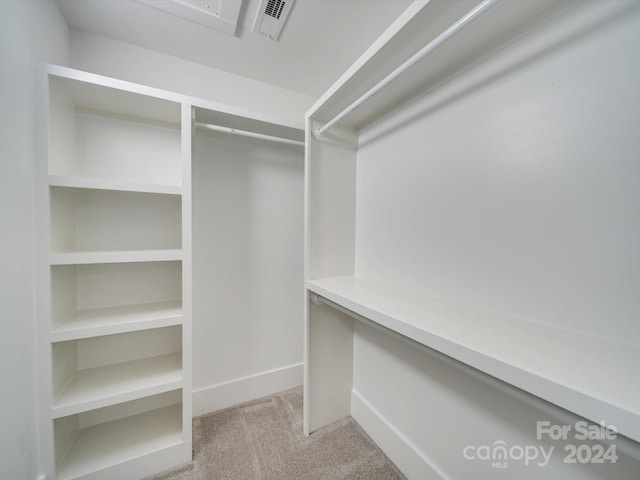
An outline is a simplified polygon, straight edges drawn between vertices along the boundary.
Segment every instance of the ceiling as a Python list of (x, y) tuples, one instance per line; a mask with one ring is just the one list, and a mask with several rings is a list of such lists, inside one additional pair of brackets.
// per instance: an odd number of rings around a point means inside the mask
[(251, 31), (260, 0), (222, 0), (228, 2), (242, 2), (235, 36), (230, 35), (157, 9), (134, 0), (56, 0), (64, 17), (71, 28), (87, 31), (219, 69), (317, 97), (325, 91), (408, 6), (412, 0), (296, 0), (278, 41), (274, 41)]

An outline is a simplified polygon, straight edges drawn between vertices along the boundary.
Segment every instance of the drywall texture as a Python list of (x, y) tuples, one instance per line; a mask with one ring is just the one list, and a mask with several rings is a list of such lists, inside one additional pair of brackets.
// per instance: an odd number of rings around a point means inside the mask
[(215, 69), (179, 58), (90, 33), (71, 29), (70, 65), (74, 68), (217, 102), (221, 104), (281, 119), (301, 128), (303, 127), (304, 113), (315, 100), (314, 97), (277, 87), (238, 75)]
[(35, 92), (37, 75), (34, 69), (41, 62), (49, 61), (63, 64), (67, 62), (68, 29), (53, 0), (19, 1), (21, 0), (0, 1), (0, 113), (0, 216), (2, 223), (0, 294), (0, 358), (2, 385), (0, 397), (0, 410), (2, 414), (0, 433), (0, 478), (30, 480), (38, 478), (38, 425), (35, 288), (35, 228), (34, 187), (36, 148), (36, 124), (39, 113)]
[[(260, 391), (258, 396), (301, 384), (303, 306), (300, 292), (303, 276), (303, 148), (263, 142), (255, 143), (199, 133), (194, 139), (193, 160), (193, 376), (195, 415), (254, 398), (252, 383), (260, 382), (260, 375), (280, 369), (295, 371), (288, 385), (280, 383), (277, 373), (269, 374), (271, 387)], [(231, 397), (228, 405), (217, 404), (225, 389), (223, 385), (239, 381), (243, 385), (237, 395)], [(199, 397), (206, 396), (211, 393), (212, 403), (203, 405)]]

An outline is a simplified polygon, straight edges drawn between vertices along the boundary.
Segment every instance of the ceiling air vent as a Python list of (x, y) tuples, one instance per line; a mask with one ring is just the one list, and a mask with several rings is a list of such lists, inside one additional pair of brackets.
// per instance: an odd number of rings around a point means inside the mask
[(241, 7), (241, 1), (233, 0), (136, 0), (139, 2), (173, 15), (231, 35), (235, 35)]
[(261, 0), (257, 15), (253, 27), (253, 32), (264, 35), (272, 40), (278, 40), (283, 27), (292, 6), (295, 0)]

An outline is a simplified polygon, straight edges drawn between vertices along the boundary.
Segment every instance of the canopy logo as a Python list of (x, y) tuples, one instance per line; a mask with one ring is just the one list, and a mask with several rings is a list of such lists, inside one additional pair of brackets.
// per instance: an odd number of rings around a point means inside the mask
[(508, 468), (510, 461), (523, 461), (525, 465), (529, 466), (533, 462), (542, 468), (548, 464), (555, 446), (549, 446), (546, 451), (544, 446), (532, 445), (514, 445), (509, 447), (506, 442), (499, 440), (490, 445), (482, 445), (478, 446), (468, 445), (463, 449), (463, 455), (465, 459), (470, 460), (492, 461), (492, 468)]
[[(555, 425), (548, 421), (537, 421), (536, 426), (536, 439), (551, 441), (570, 441), (575, 440), (589, 443), (567, 443), (562, 447), (565, 454), (563, 463), (616, 463), (617, 459), (616, 445), (611, 442), (617, 438), (617, 430), (615, 426), (608, 425), (603, 421), (597, 426), (584, 421), (577, 422), (573, 425)], [(542, 468), (549, 464), (556, 445), (508, 445), (504, 440), (498, 440), (490, 444), (477, 446), (473, 445), (466, 445), (463, 450), (463, 455), (466, 460), (492, 462), (492, 468), (504, 469), (509, 467), (509, 462), (523, 462), (525, 466), (535, 465)], [(609, 445), (601, 445), (598, 441), (604, 442)]]

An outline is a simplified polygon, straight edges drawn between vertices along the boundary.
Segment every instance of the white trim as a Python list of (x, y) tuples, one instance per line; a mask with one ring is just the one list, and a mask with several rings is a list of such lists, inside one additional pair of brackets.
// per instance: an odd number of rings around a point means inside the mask
[(420, 451), (418, 447), (390, 422), (355, 390), (352, 390), (351, 401), (351, 408), (352, 416), (372, 439), (409, 480), (451, 480), (450, 476), (445, 473), (436, 463), (436, 462)]
[(198, 416), (224, 409), (243, 402), (270, 395), (302, 385), (303, 377), (303, 362), (287, 366), (213, 385), (193, 389), (193, 417)]

